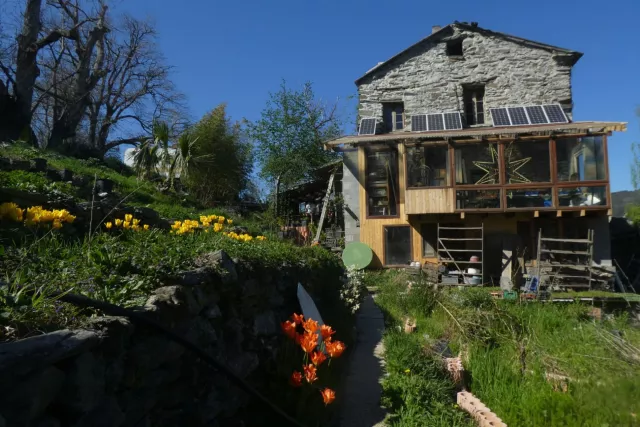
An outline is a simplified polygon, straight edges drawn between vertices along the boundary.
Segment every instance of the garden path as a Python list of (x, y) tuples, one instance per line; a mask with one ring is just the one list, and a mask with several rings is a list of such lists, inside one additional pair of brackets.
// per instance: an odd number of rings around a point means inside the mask
[(383, 351), (382, 336), (384, 329), (384, 321), (382, 313), (369, 293), (364, 300), (356, 316), (357, 337), (354, 349), (350, 357), (348, 374), (343, 392), (344, 398), (340, 410), (340, 427), (380, 427), (385, 425), (383, 422), (386, 412), (380, 405), (381, 391), (380, 381), (383, 374), (384, 361), (382, 355)]

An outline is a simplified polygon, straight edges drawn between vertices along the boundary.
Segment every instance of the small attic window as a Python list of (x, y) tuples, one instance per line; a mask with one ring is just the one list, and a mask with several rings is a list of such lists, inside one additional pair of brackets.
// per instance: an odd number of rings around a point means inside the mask
[(447, 56), (453, 56), (462, 57), (463, 55), (462, 39), (458, 39), (456, 40), (452, 40), (447, 42), (446, 50)]

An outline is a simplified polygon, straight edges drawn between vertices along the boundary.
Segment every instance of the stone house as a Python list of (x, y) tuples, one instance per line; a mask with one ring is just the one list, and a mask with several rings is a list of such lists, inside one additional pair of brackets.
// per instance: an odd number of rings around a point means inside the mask
[(327, 142), (325, 147), (343, 153), (343, 196), (347, 207), (358, 216), (345, 215), (345, 242), (364, 242), (373, 249), (375, 266), (393, 267), (415, 262), (439, 264), (441, 271), (459, 272), (461, 284), (471, 275), (475, 281), (511, 283), (516, 271), (552, 263), (556, 251), (583, 256), (558, 265), (610, 266), (611, 256), (608, 221), (611, 212), (607, 150), (607, 141), (614, 131), (626, 131), (626, 122), (573, 122), (572, 70), (582, 53), (481, 28), (475, 23), (455, 23), (442, 27), (434, 27), (431, 34), (387, 60), (376, 65), (355, 81), (359, 96), (358, 134)]

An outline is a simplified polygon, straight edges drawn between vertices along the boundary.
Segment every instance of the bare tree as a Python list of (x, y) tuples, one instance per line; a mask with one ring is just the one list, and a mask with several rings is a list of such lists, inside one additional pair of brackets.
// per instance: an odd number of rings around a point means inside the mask
[[(173, 121), (169, 116), (182, 110), (182, 96), (175, 89), (170, 79), (171, 68), (164, 63), (164, 59), (160, 54), (155, 43), (157, 35), (154, 27), (147, 22), (125, 16), (120, 25), (105, 38), (105, 58), (104, 67), (106, 74), (99, 82), (91, 97), (91, 102), (88, 109), (88, 133), (90, 144), (103, 154), (123, 144), (134, 144), (147, 138), (154, 121)], [(114, 138), (112, 134), (122, 129), (121, 125), (135, 123), (139, 132)]]
[(73, 3), (67, 0), (58, 0), (52, 5), (60, 11), (63, 21), (70, 23), (74, 41), (73, 50), (68, 47), (67, 51), (75, 65), (71, 92), (59, 117), (55, 118), (47, 146), (51, 148), (59, 148), (66, 138), (74, 137), (91, 101), (91, 93), (105, 74), (103, 67), (105, 55), (105, 35), (109, 30), (105, 20), (107, 9), (106, 4), (100, 3), (97, 19), (90, 29), (82, 25), (89, 15), (83, 10), (77, 1)]

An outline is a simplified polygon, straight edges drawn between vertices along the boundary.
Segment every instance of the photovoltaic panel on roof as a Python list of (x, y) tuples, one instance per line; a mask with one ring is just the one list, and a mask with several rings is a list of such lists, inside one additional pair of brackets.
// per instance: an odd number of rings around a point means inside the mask
[(508, 110), (512, 125), (525, 125), (530, 124), (526, 114), (524, 107), (509, 107)]
[(413, 115), (411, 118), (411, 130), (414, 132), (427, 131), (427, 120), (426, 115)]
[(363, 118), (360, 123), (359, 134), (360, 135), (375, 135), (377, 119), (375, 118)]
[(510, 126), (511, 124), (506, 108), (495, 108), (491, 109), (490, 108), (493, 124), (493, 126)]
[(459, 112), (452, 112), (450, 113), (444, 113), (444, 121), (446, 130), (453, 130), (462, 129), (462, 123), (461, 116)]
[(444, 126), (444, 119), (442, 114), (428, 114), (427, 116), (428, 130), (431, 131), (440, 131), (445, 129)]
[(543, 105), (544, 110), (548, 118), (550, 123), (564, 123), (568, 122), (567, 118), (564, 113), (560, 105), (558, 104), (550, 104), (548, 105)]
[(549, 122), (545, 114), (543, 108), (539, 104), (535, 106), (531, 106), (525, 107), (527, 113), (531, 124), (545, 124), (549, 123)]

